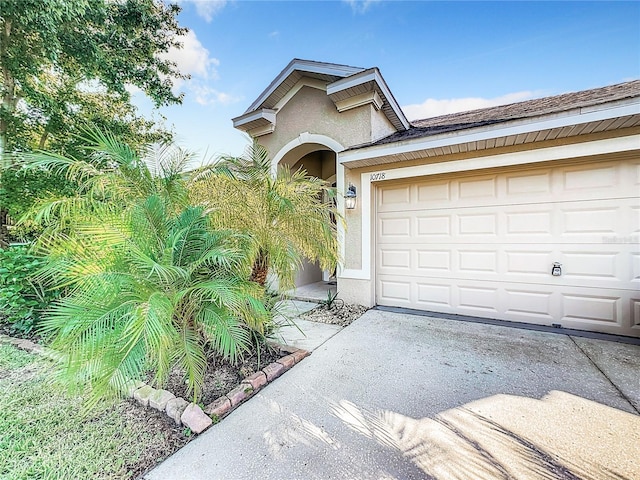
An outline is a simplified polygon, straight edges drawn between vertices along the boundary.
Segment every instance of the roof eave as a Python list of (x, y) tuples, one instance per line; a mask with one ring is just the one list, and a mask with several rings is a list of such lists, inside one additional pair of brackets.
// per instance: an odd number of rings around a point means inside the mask
[(298, 59), (293, 59), (246, 110), (245, 114), (257, 110), (265, 101), (280, 85), (288, 77), (296, 70), (306, 72), (322, 74), (340, 77), (347, 77), (365, 70), (363, 68), (329, 63)]
[(249, 112), (232, 119), (233, 127), (244, 131), (248, 131), (258, 127), (264, 127), (268, 125), (272, 125), (275, 126), (276, 120), (276, 111), (269, 109), (261, 109)]
[(369, 82), (374, 82), (388, 108), (383, 108), (389, 120), (398, 131), (408, 130), (411, 126), (384, 79), (377, 68), (371, 68), (352, 75), (332, 83), (327, 86), (327, 95), (331, 97), (341, 92)]
[(469, 143), (538, 132), (550, 129), (568, 127), (587, 123), (632, 116), (640, 116), (640, 98), (635, 98), (623, 102), (617, 101), (610, 109), (605, 105), (581, 108), (563, 112), (522, 119), (496, 124), (454, 131), (385, 144), (377, 145), (367, 145), (357, 148), (353, 148), (340, 154), (340, 163), (355, 169), (364, 162), (377, 159), (377, 163), (391, 163), (397, 161), (403, 156), (409, 153), (417, 153), (434, 149)]

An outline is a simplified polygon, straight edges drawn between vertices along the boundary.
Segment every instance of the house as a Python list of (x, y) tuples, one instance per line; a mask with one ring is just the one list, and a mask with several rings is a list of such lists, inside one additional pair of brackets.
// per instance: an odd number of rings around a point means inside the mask
[[(346, 219), (346, 228), (338, 230), (344, 263), (337, 273), (338, 291), (344, 300), (369, 306), (384, 305), (634, 336), (640, 336), (640, 80), (611, 86), (411, 122), (407, 120), (379, 70), (294, 59), (240, 117), (233, 119), (234, 126), (255, 138), (270, 151), (274, 165), (302, 166), (311, 174), (335, 184), (342, 195), (352, 186), (357, 196), (355, 209), (347, 209), (341, 195), (337, 206)], [(322, 272), (309, 264), (298, 280), (300, 284), (322, 280)]]

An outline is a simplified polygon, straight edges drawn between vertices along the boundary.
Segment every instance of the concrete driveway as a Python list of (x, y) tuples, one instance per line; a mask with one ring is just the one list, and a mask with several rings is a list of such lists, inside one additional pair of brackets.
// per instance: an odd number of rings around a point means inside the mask
[(313, 354), (147, 475), (145, 479), (439, 479), (640, 479), (640, 346), (504, 327), (372, 310), (317, 348)]

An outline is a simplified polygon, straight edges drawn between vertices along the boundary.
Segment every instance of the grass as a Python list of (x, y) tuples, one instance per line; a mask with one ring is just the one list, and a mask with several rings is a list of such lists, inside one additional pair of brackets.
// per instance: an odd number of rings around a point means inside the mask
[(141, 465), (153, 464), (163, 453), (155, 450), (156, 458), (149, 459), (148, 447), (159, 444), (175, 449), (176, 444), (168, 446), (164, 433), (147, 422), (140, 423), (139, 414), (131, 411), (138, 408), (125, 401), (113, 406), (101, 405), (88, 416), (82, 416), (82, 399), (68, 397), (50, 382), (47, 372), (50, 365), (47, 360), (19, 350), (9, 345), (0, 345), (0, 480), (39, 479), (130, 479), (142, 473)]

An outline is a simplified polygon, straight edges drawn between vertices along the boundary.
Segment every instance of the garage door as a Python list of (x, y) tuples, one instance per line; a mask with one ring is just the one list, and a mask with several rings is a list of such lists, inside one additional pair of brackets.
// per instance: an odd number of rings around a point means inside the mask
[[(640, 160), (628, 160), (575, 164), (526, 170), (505, 170), (484, 174), (432, 177), (391, 184), (381, 183), (376, 192), (376, 299), (378, 304), (541, 324), (635, 336), (640, 336)], [(560, 269), (558, 277), (551, 274), (556, 261)]]

